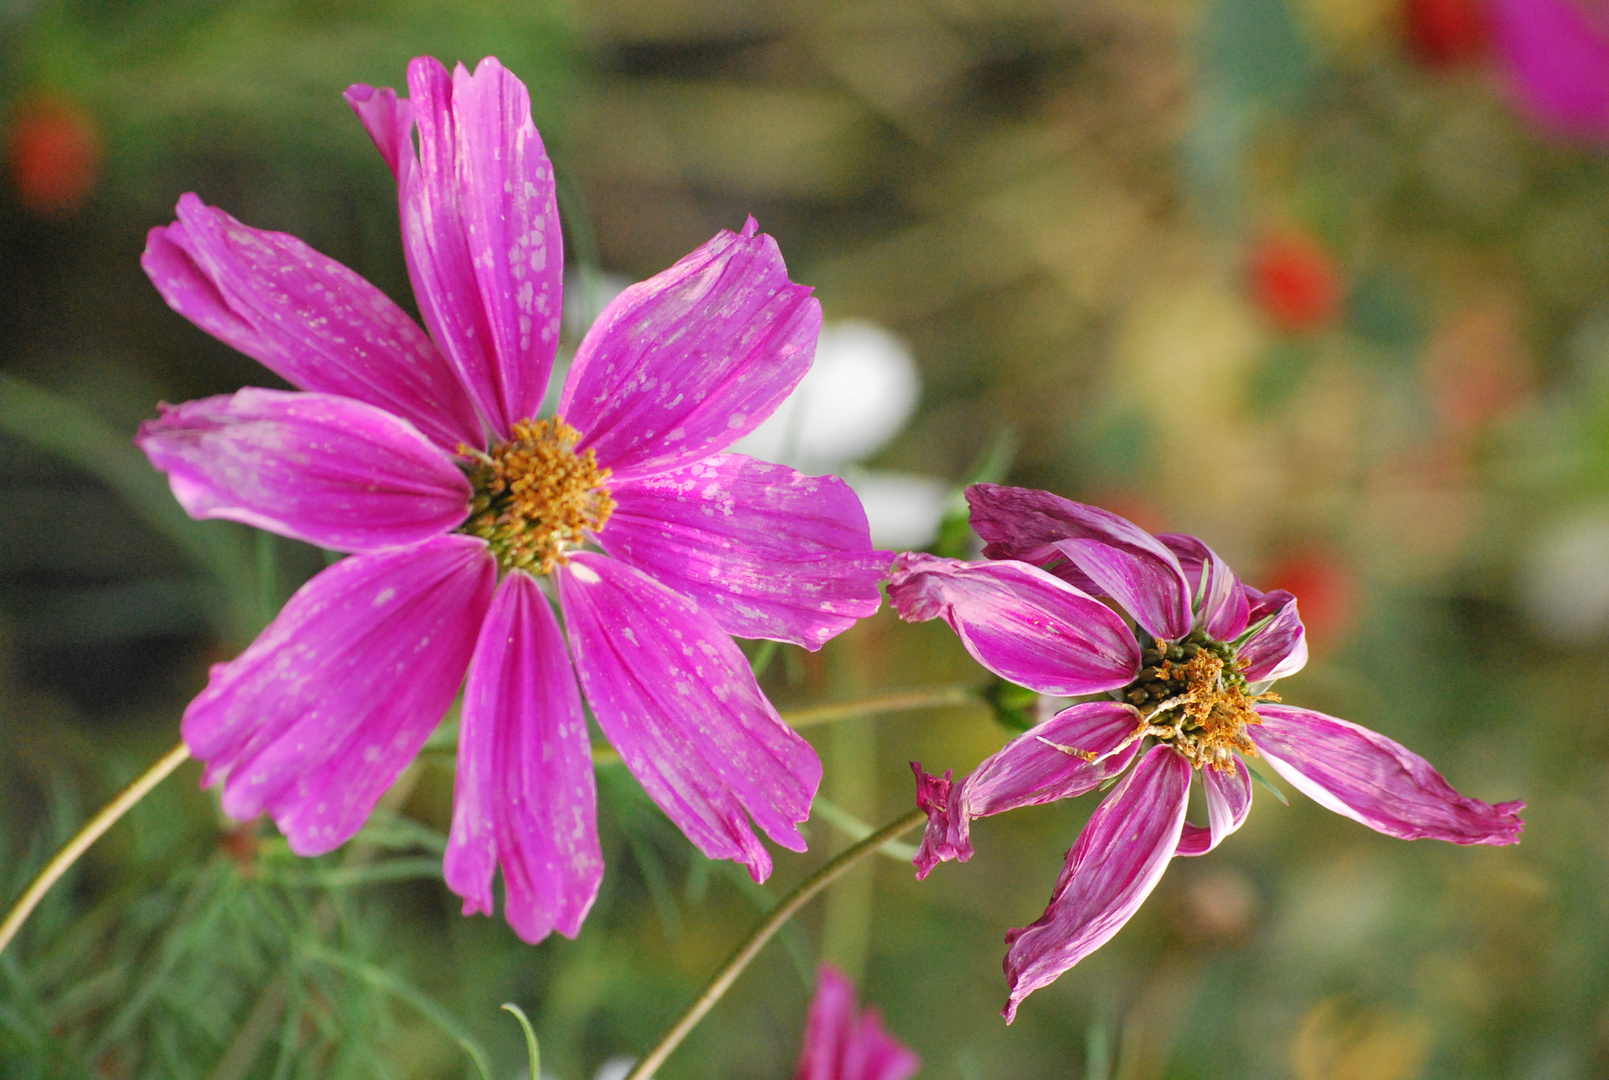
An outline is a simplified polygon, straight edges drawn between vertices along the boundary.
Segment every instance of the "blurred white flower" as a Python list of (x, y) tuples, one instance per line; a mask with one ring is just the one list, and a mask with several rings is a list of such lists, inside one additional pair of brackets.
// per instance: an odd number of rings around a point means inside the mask
[(913, 413), (920, 393), (920, 377), (908, 347), (896, 335), (870, 322), (854, 320), (823, 325), (814, 364), (794, 392), (764, 424), (733, 446), (732, 450), (813, 474), (832, 473), (841, 476), (857, 491), (867, 511), (873, 543), (898, 548), (923, 548), (935, 539), (949, 492), (948, 483), (919, 475), (861, 469), (854, 464), (877, 453), (895, 437)]
[(596, 1072), (594, 1080), (624, 1080), (636, 1062), (636, 1058), (624, 1056), (615, 1056), (606, 1060)]
[(1522, 563), (1520, 579), (1522, 604), (1543, 633), (1564, 644), (1585, 644), (1609, 637), (1609, 507), (1597, 506), (1554, 522), (1535, 538)]

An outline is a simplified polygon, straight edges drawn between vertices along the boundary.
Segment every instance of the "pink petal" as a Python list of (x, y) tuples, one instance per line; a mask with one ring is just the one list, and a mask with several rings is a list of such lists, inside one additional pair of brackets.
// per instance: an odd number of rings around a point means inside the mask
[(919, 783), (918, 801), (929, 814), (929, 825), (914, 862), (920, 880), (939, 862), (954, 859), (964, 862), (971, 858), (970, 820), (1018, 808), (1082, 795), (1126, 770), (1139, 749), (1139, 740), (1133, 737), (1142, 723), (1134, 707), (1113, 702), (1089, 702), (1073, 706), (1024, 733), (985, 760), (958, 786), (926, 775), (913, 763)]
[(192, 518), (226, 518), (336, 550), (359, 551), (416, 543), (455, 528), (468, 514), (471, 485), (449, 456), (406, 421), (372, 405), (334, 395), (248, 388), (239, 392), (161, 408), (161, 418), (143, 423), (135, 441), (158, 469), (167, 473), (175, 496)]
[(178, 201), (178, 222), (151, 230), (141, 265), (170, 306), (202, 329), (259, 362), (301, 389), (341, 395), (376, 405), (411, 422), (439, 445), (451, 451), (462, 442), (480, 445), (480, 427), (467, 396), (433, 343), (395, 303), (357, 274), (289, 235), (250, 228), (188, 193)]
[(624, 290), (602, 313), (578, 348), (557, 412), (585, 434), (580, 448), (595, 448), (599, 463), (612, 469), (618, 481), (677, 469), (728, 447), (763, 422), (803, 377), (811, 362), (820, 325), (820, 307), (808, 288), (791, 283), (774, 239), (757, 234), (751, 218), (740, 235), (724, 231), (664, 272)]
[(1240, 581), (1231, 568), (1200, 539), (1186, 534), (1158, 534), (1156, 539), (1163, 543), (1175, 554), (1185, 575), (1190, 595), (1201, 599), (1193, 604), (1197, 625), (1218, 641), (1232, 641), (1242, 633), (1248, 624), (1249, 603)]
[(399, 98), (392, 88), (376, 88), (363, 84), (352, 84), (343, 96), (360, 120), (394, 175), (402, 182), (416, 161), (412, 143), (414, 120), (412, 105), (406, 98)]
[(1603, 142), (1609, 139), (1609, 24), (1602, 6), (1563, 0), (1495, 0), (1491, 7), (1497, 42), (1522, 106), (1541, 126), (1564, 136)]
[(552, 608), (536, 581), (521, 570), (506, 576), (482, 625), (465, 686), (452, 827), (444, 864), (447, 885), (464, 898), (464, 914), (493, 912), (492, 876), (500, 862), (504, 873), (507, 920), (524, 941), (537, 943), (555, 929), (574, 938), (596, 897), (604, 869), (596, 825), (596, 791), (587, 725), (567, 648)]
[(494, 585), (495, 564), (483, 541), (451, 534), (410, 547), (352, 556), (323, 571), (301, 588), (251, 646), (235, 660), (212, 666), (208, 685), (186, 710), (182, 733), (194, 756), (206, 763), (205, 785), (223, 781), (223, 811), (241, 821), (269, 812), (299, 855), (321, 855), (349, 839), (439, 722), (457, 692)]
[(1096, 596), (1111, 595), (1154, 637), (1173, 641), (1188, 635), (1193, 623), (1190, 592), (1177, 558), (1162, 542), (1126, 520), (1100, 508), (1068, 500), (1043, 491), (979, 483), (967, 489), (973, 527), (986, 542), (985, 555), (991, 559), (1016, 559), (1049, 568), (1065, 557), (1072, 566), (1055, 571), (1079, 587)]
[(1191, 768), (1184, 758), (1165, 745), (1156, 745), (1095, 811), (1072, 849), (1045, 914), (1031, 926), (1008, 932), (1005, 969), (1011, 994), (1003, 1014), (1010, 1023), (1020, 1002), (1031, 992), (1047, 985), (1114, 936), (1138, 909), (1160, 879), (1179, 842), (1187, 806)]
[(889, 599), (908, 623), (942, 617), (951, 625), (973, 657), (1001, 677), (1045, 694), (1071, 696), (1107, 691), (1128, 684), (1139, 671), (1141, 653), (1133, 635), (1116, 613), (1072, 586), (1026, 563), (1013, 561), (970, 563), (918, 553), (898, 555), (889, 585)]
[(853, 985), (831, 965), (823, 964), (819, 969), (817, 993), (811, 1005), (795, 1080), (908, 1080), (920, 1069), (920, 1058), (886, 1032), (875, 1009), (859, 1012)]
[(543, 399), (557, 347), (561, 312), (563, 254), (552, 167), (532, 120), (527, 89), (493, 57), (483, 59), (472, 76), (461, 64), (451, 74), (433, 57), (418, 57), (409, 65), (409, 85), (419, 144), (418, 164), (405, 167), (400, 177), (404, 246), (421, 314), (491, 426), (506, 438), (513, 423), (536, 416)]
[(1187, 821), (1176, 855), (1197, 856), (1212, 850), (1227, 836), (1240, 828), (1248, 815), (1252, 800), (1251, 779), (1248, 769), (1239, 758), (1234, 758), (1230, 770), (1222, 770), (1209, 765), (1202, 769), (1210, 827), (1204, 829)]
[(1295, 597), (1283, 590), (1275, 590), (1265, 594), (1259, 594), (1254, 598), (1249, 615), (1249, 625), (1255, 626), (1260, 620), (1268, 619), (1265, 625), (1255, 631), (1236, 651), (1246, 680), (1255, 683), (1268, 683), (1294, 674), (1303, 668), (1308, 658), (1308, 648)]
[(822, 771), (815, 750), (781, 720), (754, 680), (749, 664), (728, 635), (694, 603), (616, 559), (581, 552), (560, 575), (560, 596), (583, 689), (602, 730), (649, 795), (698, 847), (711, 858), (730, 858), (746, 865), (757, 882), (769, 876), (772, 860), (749, 826), (749, 816), (775, 842), (793, 851), (806, 850), (797, 823), (806, 820)]
[(597, 538), (608, 552), (694, 601), (728, 633), (747, 638), (771, 638), (816, 649), (859, 619), (873, 614), (882, 600), (878, 585), (892, 559), (892, 553), (872, 550), (865, 513), (853, 491), (837, 477), (807, 477), (793, 470), (736, 454), (720, 454), (678, 470), (612, 486), (618, 507)]
[(1521, 800), (1493, 805), (1460, 795), (1427, 761), (1386, 737), (1355, 724), (1309, 710), (1265, 703), (1256, 708), (1263, 722), (1246, 729), (1258, 749), (1280, 775), (1320, 805), (1358, 821), (1379, 832), (1403, 839), (1433, 838), (1459, 844), (1510, 844), (1518, 842), (1523, 823), (1516, 813), (1525, 806)]

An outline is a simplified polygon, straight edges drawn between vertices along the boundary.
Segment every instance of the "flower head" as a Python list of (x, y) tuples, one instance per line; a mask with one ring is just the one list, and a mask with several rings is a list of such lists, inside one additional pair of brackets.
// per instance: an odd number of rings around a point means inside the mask
[(920, 1068), (920, 1058), (887, 1033), (876, 1010), (859, 1011), (852, 983), (832, 966), (824, 963), (819, 970), (817, 993), (811, 1005), (795, 1080), (909, 1080)]
[[(1308, 651), (1294, 596), (1250, 588), (1199, 538), (1178, 534), (1151, 535), (1114, 514), (1041, 491), (977, 484), (967, 494), (988, 562), (969, 563), (917, 554), (900, 555), (889, 589), (891, 601), (908, 622), (944, 617), (977, 661), (1004, 678), (1049, 696), (1103, 695), (1064, 710), (1005, 746), (958, 784), (916, 766), (918, 801), (930, 820), (914, 863), (922, 878), (940, 861), (971, 857), (970, 822), (978, 817), (1082, 794), (1121, 777), (1078, 837), (1042, 918), (1007, 935), (1008, 1022), (1025, 995), (1049, 983), (1116, 934), (1154, 888), (1172, 857), (1206, 854), (1243, 823), (1251, 805), (1251, 778), (1244, 758), (1259, 758), (1317, 803), (1388, 835), (1409, 839), (1431, 837), (1456, 843), (1509, 844), (1519, 839), (1521, 802), (1492, 805), (1459, 795), (1426, 761), (1391, 740), (1344, 720), (1280, 703), (1269, 686), (1303, 667)], [(1209, 816), (1205, 827), (1185, 820), (1189, 789), (1199, 774)]]
[(750, 220), (614, 299), (581, 342), (553, 418), (537, 418), (557, 350), (563, 264), (553, 176), (522, 83), (489, 57), (473, 73), (420, 57), (409, 66), (410, 97), (357, 85), (346, 95), (397, 179), (405, 255), (426, 331), (364, 279), (289, 236), (254, 229), (186, 194), (174, 224), (152, 230), (142, 265), (173, 309), (299, 387), (299, 392), (254, 389), (165, 408), (137, 440), (193, 517), (232, 519), (352, 554), (308, 582), (242, 656), (218, 666), (184, 715), (183, 734), (234, 818), (270, 813), (299, 854), (327, 852), (353, 835), (464, 686), (457, 791), (444, 873), (468, 911), (492, 911), (492, 876), (502, 866), (509, 923), (527, 940), (577, 932), (601, 880), (591, 753), (582, 701), (650, 795), (707, 856), (740, 860), (762, 881), (771, 864), (750, 823), (794, 851), (821, 773), (818, 758), (762, 695), (732, 635), (778, 639), (814, 648), (875, 609), (887, 554), (871, 550), (864, 511), (846, 485), (722, 451), (765, 419), (808, 370), (820, 320), (818, 303), (789, 279), (775, 243)]

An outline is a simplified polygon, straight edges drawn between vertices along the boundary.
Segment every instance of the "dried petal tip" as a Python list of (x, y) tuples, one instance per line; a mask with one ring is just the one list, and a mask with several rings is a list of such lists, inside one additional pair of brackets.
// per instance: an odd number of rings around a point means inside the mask
[(913, 860), (918, 880), (923, 880), (939, 862), (952, 860), (967, 861), (973, 852), (969, 844), (961, 848), (951, 842), (950, 804), (952, 789), (952, 770), (948, 770), (940, 777), (926, 773), (919, 762), (910, 762), (917, 784), (917, 806), (928, 814), (929, 820), (917, 853)]

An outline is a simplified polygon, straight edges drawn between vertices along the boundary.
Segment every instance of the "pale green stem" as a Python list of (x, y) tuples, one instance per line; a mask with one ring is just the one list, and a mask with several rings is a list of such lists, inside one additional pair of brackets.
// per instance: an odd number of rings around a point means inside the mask
[(190, 758), (189, 748), (181, 742), (126, 788), (83, 827), (72, 838), (41, 871), (13, 906), (0, 927), (0, 951), (3, 951), (50, 888), (70, 869), (83, 853), (103, 835), (150, 791), (182, 764)]
[(719, 1000), (767, 943), (798, 910), (860, 861), (875, 852), (887, 842), (897, 838), (926, 820), (925, 811), (913, 809), (834, 858), (807, 878), (781, 901), (714, 975), (704, 990), (651, 1051), (635, 1065), (624, 1080), (648, 1080)]

